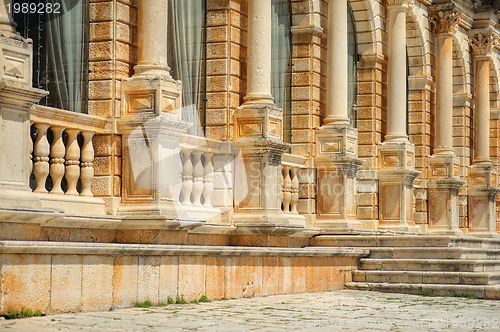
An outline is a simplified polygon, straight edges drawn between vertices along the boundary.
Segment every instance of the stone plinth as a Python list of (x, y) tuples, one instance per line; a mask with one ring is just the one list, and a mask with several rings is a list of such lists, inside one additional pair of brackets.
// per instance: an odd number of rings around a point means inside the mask
[(279, 294), (285, 294), (342, 289), (345, 283), (353, 280), (350, 271), (355, 269), (357, 260), (369, 254), (367, 250), (351, 248), (287, 248), (215, 246), (138, 245), (134, 244), (41, 242), (20, 241), (0, 241), (0, 281), (2, 285), (0, 296), (0, 314), (6, 314), (10, 308), (19, 310), (23, 307), (41, 310), (48, 314), (61, 312), (107, 310), (118, 307), (129, 307), (138, 302), (149, 301), (154, 304), (167, 303), (169, 298), (184, 297), (187, 301), (198, 300), (203, 294), (212, 300)]
[(318, 130), (316, 136), (316, 153), (315, 164), (317, 168), (317, 182), (318, 190), (317, 195), (318, 213), (315, 226), (320, 229), (340, 231), (348, 231), (362, 228), (362, 224), (356, 219), (356, 176), (358, 168), (362, 165), (362, 160), (357, 157), (357, 130), (347, 124), (328, 124)]
[[(271, 103), (246, 103), (235, 112), (235, 142), (241, 150), (243, 163), (235, 166), (235, 193), (236, 201), (240, 203), (236, 206), (233, 220), (236, 224), (240, 223), (262, 225), (289, 225), (290, 223), (281, 210), (281, 156), (288, 149), (288, 145), (282, 141), (282, 111)], [(298, 226), (303, 227), (304, 222), (300, 221)]]
[(419, 226), (415, 225), (413, 218), (413, 182), (420, 173), (414, 169), (414, 145), (405, 140), (393, 140), (379, 144), (379, 169), (378, 173), (379, 183), (379, 229), (399, 231), (419, 231)]
[(484, 164), (476, 164), (471, 167), (469, 173), (469, 197), (468, 201), (469, 211), (469, 228), (468, 235), (480, 237), (500, 237), (500, 235), (496, 230), (496, 196), (500, 191), (496, 179), (497, 175), (496, 170), (491, 164), (486, 163)]
[(437, 234), (452, 235), (460, 236), (465, 234), (459, 229), (458, 192), (465, 182), (458, 178), (459, 172), (459, 160), (453, 155), (445, 155), (434, 155), (429, 158), (430, 176), (428, 183), (429, 224), (428, 228), (428, 232)]
[(129, 119), (121, 124), (123, 136), (123, 155), (122, 204), (119, 210), (120, 214), (136, 214), (161, 215), (177, 219), (176, 205), (180, 191), (182, 166), (179, 157), (179, 137), (188, 130), (190, 124), (167, 115), (153, 117), (149, 121)]
[(29, 179), (32, 168), (31, 164), (32, 142), (30, 138), (30, 107), (48, 93), (44, 91), (32, 88), (32, 45), (30, 40), (25, 40), (15, 33), (2, 30), (0, 34), (0, 164), (0, 204), (8, 206), (36, 207), (41, 205), (38, 199), (29, 188)]

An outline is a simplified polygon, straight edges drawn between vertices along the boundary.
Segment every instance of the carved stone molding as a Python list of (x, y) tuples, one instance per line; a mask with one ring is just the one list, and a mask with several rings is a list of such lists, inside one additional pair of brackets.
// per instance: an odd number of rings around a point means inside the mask
[(406, 8), (413, 6), (414, 2), (414, 0), (386, 0), (387, 6), (395, 6), (408, 7)]
[(449, 8), (443, 9), (439, 9), (432, 11), (429, 18), (431, 23), (433, 27), (433, 31), (436, 35), (443, 34), (452, 34), (454, 31), (460, 15), (459, 11), (452, 6), (449, 6)]
[(484, 30), (471, 30), (469, 34), (469, 43), (473, 50), (475, 57), (487, 57), (491, 56), (492, 50), (495, 46), (497, 42), (497, 38), (489, 28)]

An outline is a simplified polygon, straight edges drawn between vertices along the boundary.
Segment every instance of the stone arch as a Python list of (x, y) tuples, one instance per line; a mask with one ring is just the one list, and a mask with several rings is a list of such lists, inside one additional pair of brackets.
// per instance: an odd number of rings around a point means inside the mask
[(453, 90), (454, 94), (457, 93), (466, 93), (466, 83), (465, 79), (466, 75), (465, 64), (465, 58), (464, 54), (457, 37), (454, 33), (453, 37)]
[(499, 79), (498, 74), (500, 69), (498, 66), (497, 62), (492, 59), (490, 62), (490, 99), (491, 109), (495, 109), (500, 107), (499, 102)]
[(410, 76), (423, 76), (429, 74), (427, 70), (428, 64), (425, 57), (426, 50), (424, 41), (422, 28), (418, 22), (417, 16), (411, 6), (407, 13), (406, 27), (407, 29), (407, 40), (406, 38), (408, 55), (409, 73)]
[(375, 51), (376, 39), (375, 31), (383, 29), (381, 26), (376, 26), (379, 20), (374, 20), (373, 6), (370, 0), (349, 0), (349, 4), (352, 10), (356, 32), (357, 48), (359, 54), (368, 53), (372, 53)]

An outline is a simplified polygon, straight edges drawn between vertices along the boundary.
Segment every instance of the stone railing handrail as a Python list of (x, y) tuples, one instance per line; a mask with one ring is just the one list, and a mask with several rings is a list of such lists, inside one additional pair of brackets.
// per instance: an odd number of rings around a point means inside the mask
[(72, 112), (56, 108), (36, 104), (31, 107), (30, 120), (31, 118), (31, 123), (41, 123), (53, 126), (58, 126), (70, 129), (78, 129), (81, 131), (88, 131), (93, 132), (96, 134), (110, 133), (113, 131), (112, 120), (104, 118), (81, 113)]

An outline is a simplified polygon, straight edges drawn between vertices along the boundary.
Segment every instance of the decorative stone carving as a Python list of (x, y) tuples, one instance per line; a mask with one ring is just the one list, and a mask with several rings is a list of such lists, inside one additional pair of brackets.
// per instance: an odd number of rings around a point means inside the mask
[(490, 57), (492, 50), (495, 46), (497, 42), (497, 38), (493, 34), (493, 32), (489, 29), (484, 29), (480, 30), (471, 30), (469, 36), (469, 43), (473, 50), (475, 57)]
[(430, 14), (429, 19), (432, 24), (433, 28), (433, 32), (437, 35), (442, 34), (452, 34), (454, 31), (460, 15), (458, 10), (454, 8), (454, 4), (438, 7), (434, 7)]

